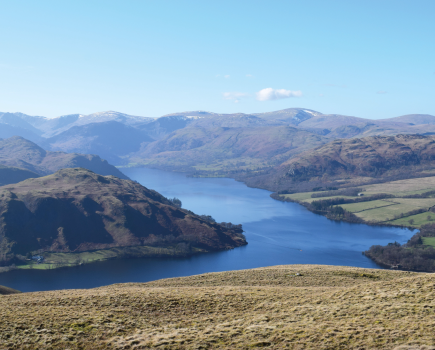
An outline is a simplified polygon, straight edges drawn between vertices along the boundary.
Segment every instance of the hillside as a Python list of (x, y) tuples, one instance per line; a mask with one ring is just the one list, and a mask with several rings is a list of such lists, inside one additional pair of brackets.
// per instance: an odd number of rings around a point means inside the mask
[(413, 135), (397, 135), (395, 136), (378, 136), (362, 138), (344, 139), (336, 140), (287, 160), (266, 174), (253, 177), (246, 179), (248, 184), (266, 188), (273, 190), (308, 191), (315, 187), (340, 187), (352, 185), (358, 185), (378, 181), (426, 176), (435, 170), (435, 140), (433, 136)]
[(113, 176), (101, 176), (82, 168), (60, 170), (52, 175), (39, 178), (26, 180), (17, 184), (0, 187), (0, 260), (4, 265), (15, 262), (15, 254), (25, 255), (30, 252), (42, 251), (70, 253), (118, 247), (141, 246), (173, 247), (175, 251), (180, 250), (184, 254), (195, 250), (208, 251), (228, 249), (247, 244), (240, 228), (228, 228), (206, 220), (188, 211), (176, 207), (167, 199), (158, 193), (132, 181), (119, 179)]
[(0, 166), (0, 186), (6, 185), (18, 182), (23, 181), (29, 178), (35, 178), (41, 176), (34, 172), (14, 167), (9, 167), (1, 165)]
[(114, 164), (123, 164), (122, 157), (138, 150), (142, 143), (147, 143), (155, 141), (138, 129), (116, 121), (106, 121), (108, 122), (91, 123), (73, 127), (50, 138), (45, 141), (53, 151), (60, 151), (90, 154), (96, 154)]
[(30, 349), (66, 348), (71, 349), (94, 349), (113, 348), (146, 349), (153, 348), (176, 349), (245, 349), (256, 348), (279, 349), (359, 349), (434, 350), (435, 334), (431, 330), (434, 325), (435, 296), (433, 275), (395, 271), (363, 269), (337, 266), (301, 265), (287, 265), (240, 271), (233, 271), (162, 280), (148, 283), (120, 284), (94, 289), (27, 293), (0, 297), (0, 346), (18, 350), (24, 344)]
[[(129, 179), (115, 167), (111, 165), (106, 161), (95, 155), (45, 151), (45, 150), (36, 144), (19, 136), (15, 136), (7, 139), (0, 139), (0, 164), (5, 166), (23, 169), (39, 175), (45, 175), (53, 173), (58, 170), (64, 168), (80, 167), (88, 169), (102, 175), (113, 175), (123, 179)], [(20, 176), (15, 182), (23, 180)]]
[(0, 286), (0, 295), (5, 295), (14, 294), (21, 293), (18, 291), (7, 287), (1, 286)]
[(327, 142), (322, 136), (317, 135), (288, 126), (267, 126), (251, 128), (233, 127), (221, 127), (209, 128), (189, 126), (174, 132), (162, 139), (145, 146), (138, 152), (130, 156), (130, 163), (138, 165), (150, 165), (175, 170), (195, 171), (199, 170), (212, 171), (235, 171), (243, 169), (254, 169), (279, 164), (284, 160), (305, 150), (313, 148)]

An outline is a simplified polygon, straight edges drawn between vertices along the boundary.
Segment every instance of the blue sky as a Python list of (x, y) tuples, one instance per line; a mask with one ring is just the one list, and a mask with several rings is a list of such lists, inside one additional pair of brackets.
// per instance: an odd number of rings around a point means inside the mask
[(311, 1), (235, 1), (213, 0), (191, 1), (77, 1), (40, 1), (0, 0), (0, 111), (52, 117), (75, 113), (87, 114), (100, 111), (113, 110), (135, 115), (156, 117), (169, 113), (193, 110), (204, 110), (222, 113), (242, 112), (246, 113), (263, 112), (295, 107), (307, 108), (323, 112), (378, 119), (414, 113), (435, 114), (435, 1), (368, 0), (336, 1), (331, 0)]

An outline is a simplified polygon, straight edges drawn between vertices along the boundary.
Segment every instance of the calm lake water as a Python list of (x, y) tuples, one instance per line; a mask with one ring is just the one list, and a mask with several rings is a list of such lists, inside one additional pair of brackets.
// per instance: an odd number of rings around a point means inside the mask
[(405, 243), (413, 234), (410, 230), (397, 228), (377, 227), (331, 221), (319, 215), (313, 214), (298, 204), (280, 202), (269, 198), (270, 192), (264, 190), (249, 188), (242, 183), (226, 178), (188, 178), (183, 174), (166, 172), (154, 169), (138, 168), (136, 169), (122, 169), (125, 174), (149, 188), (154, 189), (168, 197), (176, 197), (182, 200), (183, 207), (199, 214), (211, 215), (219, 222), (231, 222), (235, 224), (242, 223), (249, 245), (224, 252), (203, 254), (184, 259), (137, 259), (115, 260), (95, 263), (78, 267), (44, 271), (30, 270), (19, 270), (0, 274), (0, 284), (26, 292), (58, 289), (91, 288), (115, 283), (132, 282), (145, 282), (163, 278), (193, 275), (208, 272), (243, 269), (286, 264), (314, 264), (343, 265), (373, 268), (379, 267), (360, 253), (375, 244), (383, 245), (394, 241)]

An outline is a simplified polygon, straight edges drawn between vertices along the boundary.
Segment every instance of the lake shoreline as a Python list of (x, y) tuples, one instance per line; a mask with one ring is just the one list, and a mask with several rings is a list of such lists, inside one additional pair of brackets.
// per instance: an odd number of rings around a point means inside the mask
[(246, 269), (289, 264), (313, 264), (360, 267), (377, 269), (382, 267), (360, 253), (374, 244), (386, 244), (391, 241), (406, 242), (410, 235), (408, 230), (336, 222), (314, 214), (298, 203), (284, 203), (270, 198), (271, 191), (249, 187), (241, 182), (228, 178), (187, 178), (184, 173), (177, 173), (145, 168), (131, 168), (123, 170), (127, 176), (148, 188), (152, 188), (168, 198), (179, 198), (184, 208), (199, 214), (210, 215), (218, 222), (239, 223), (243, 225), (244, 233), (249, 244), (235, 249), (199, 254), (177, 258), (171, 256), (158, 258), (151, 257), (134, 259), (114, 259), (84, 264), (73, 269), (29, 270), (22, 269), (7, 273), (0, 273), (0, 284), (25, 292), (77, 288), (92, 288), (115, 283), (136, 282), (140, 283), (159, 279), (194, 275), (204, 273)]
[[(156, 258), (160, 259), (175, 258), (188, 258), (200, 254), (206, 254), (212, 252), (217, 252), (221, 251), (208, 250), (192, 247), (191, 251), (187, 252), (177, 250), (176, 247), (163, 247), (141, 246), (129, 246), (127, 247), (118, 247), (105, 249), (76, 252), (61, 253), (57, 252), (42, 252), (41, 254), (44, 258), (43, 263), (36, 263), (32, 261), (27, 264), (0, 267), (0, 273), (3, 273), (18, 270), (51, 270), (81, 266), (103, 261), (125, 259), (129, 259)], [(230, 250), (238, 247), (228, 249), (222, 251)]]

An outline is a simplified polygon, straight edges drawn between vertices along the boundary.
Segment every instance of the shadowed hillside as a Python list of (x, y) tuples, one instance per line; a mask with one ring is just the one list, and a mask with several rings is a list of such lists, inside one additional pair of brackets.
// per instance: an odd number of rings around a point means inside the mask
[(6, 287), (2, 286), (0, 286), (0, 295), (4, 295), (15, 294), (20, 293), (20, 292), (11, 288)]
[(16, 253), (24, 256), (28, 253), (40, 250), (50, 252), (76, 252), (117, 247), (142, 246), (174, 247), (175, 250), (184, 250), (183, 254), (189, 253), (194, 247), (204, 251), (229, 249), (246, 244), (241, 228), (237, 227), (229, 228), (202, 218), (189, 211), (176, 207), (167, 199), (158, 193), (130, 180), (122, 180), (113, 176), (100, 176), (86, 169), (77, 168), (61, 170), (52, 175), (30, 180), (0, 188), (0, 261), (5, 265), (14, 263)]
[[(88, 169), (102, 175), (113, 175), (123, 179), (129, 179), (124, 174), (115, 167), (111, 165), (106, 161), (95, 155), (46, 151), (41, 147), (30, 141), (18, 136), (14, 136), (7, 139), (0, 139), (0, 164), (10, 167), (21, 168), (40, 175), (45, 175), (53, 173), (58, 170), (64, 168), (80, 167)], [(17, 182), (23, 180), (23, 178), (17, 178)]]
[(1, 186), (18, 182), (23, 181), (29, 178), (36, 178), (41, 176), (37, 174), (37, 173), (27, 170), (14, 167), (8, 167), (6, 166), (0, 165), (0, 186)]
[(433, 275), (395, 271), (334, 266), (304, 265), (287, 265), (240, 271), (232, 271), (161, 280), (148, 283), (120, 284), (94, 289), (27, 293), (0, 297), (0, 346), (18, 350), (24, 344), (30, 349), (46, 349), (50, 348), (69, 349), (248, 349), (255, 348), (278, 349), (344, 349), (434, 350), (435, 336), (431, 330), (435, 325), (435, 296)]

